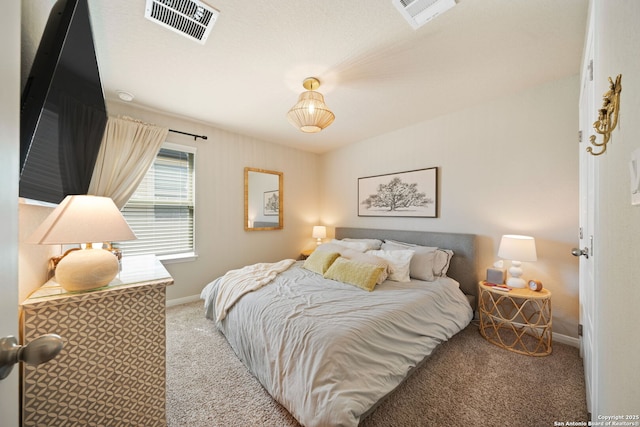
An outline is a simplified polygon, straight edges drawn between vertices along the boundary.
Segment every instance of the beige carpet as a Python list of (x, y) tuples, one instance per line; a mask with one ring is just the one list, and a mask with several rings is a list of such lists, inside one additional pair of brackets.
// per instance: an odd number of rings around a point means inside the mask
[[(463, 331), (439, 347), (428, 361), (418, 369), (367, 418), (361, 422), (361, 426), (533, 426), (553, 426), (555, 421), (587, 421), (583, 371), (578, 349), (562, 344), (554, 344), (553, 353), (546, 357), (529, 357), (503, 350), (487, 342), (481, 337), (475, 324), (471, 324)], [(258, 426), (299, 426), (290, 414), (270, 397), (234, 354), (223, 335), (216, 330), (214, 324), (204, 318), (202, 301), (167, 308), (167, 423), (169, 427)]]

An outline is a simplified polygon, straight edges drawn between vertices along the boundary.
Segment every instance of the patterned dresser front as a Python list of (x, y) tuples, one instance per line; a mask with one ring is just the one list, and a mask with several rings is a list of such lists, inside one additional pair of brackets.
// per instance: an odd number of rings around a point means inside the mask
[[(60, 335), (64, 341), (64, 348), (55, 359), (37, 366), (22, 364), (21, 372), (22, 426), (165, 426), (165, 381), (166, 375), (165, 352), (166, 345), (165, 312), (166, 287), (174, 281), (155, 258), (137, 257), (137, 260), (123, 261), (123, 273), (106, 288), (85, 293), (65, 293), (51, 280), (21, 305), (21, 325), (22, 343), (28, 343), (42, 334), (53, 333)], [(143, 268), (132, 272), (131, 268)]]

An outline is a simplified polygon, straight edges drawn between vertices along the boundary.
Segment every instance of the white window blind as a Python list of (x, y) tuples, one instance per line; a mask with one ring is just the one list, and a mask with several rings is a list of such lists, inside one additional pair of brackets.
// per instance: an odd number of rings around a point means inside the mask
[(147, 254), (154, 254), (158, 257), (176, 255), (193, 255), (195, 251), (194, 242), (194, 165), (195, 151), (191, 148), (165, 144), (158, 154), (154, 162), (136, 191), (122, 209), (122, 213), (137, 237), (135, 241), (120, 242), (114, 246), (122, 250), (124, 256)]

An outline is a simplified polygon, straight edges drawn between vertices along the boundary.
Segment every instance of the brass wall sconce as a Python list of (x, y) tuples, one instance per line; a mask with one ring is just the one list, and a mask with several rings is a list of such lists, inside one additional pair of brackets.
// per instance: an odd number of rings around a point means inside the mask
[[(609, 90), (603, 96), (603, 104), (598, 113), (598, 120), (594, 122), (593, 127), (596, 133), (603, 135), (603, 142), (596, 142), (597, 135), (590, 136), (590, 142), (595, 147), (587, 147), (587, 151), (594, 156), (599, 156), (605, 152), (611, 136), (611, 132), (615, 129), (618, 123), (619, 107), (621, 88), (621, 74), (616, 77), (615, 83), (609, 76)], [(594, 153), (594, 148), (601, 150)]]

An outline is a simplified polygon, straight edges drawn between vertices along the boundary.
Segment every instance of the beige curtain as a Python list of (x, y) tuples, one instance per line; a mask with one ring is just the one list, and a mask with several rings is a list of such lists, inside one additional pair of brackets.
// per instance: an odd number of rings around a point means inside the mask
[(168, 128), (163, 128), (126, 117), (109, 117), (90, 184), (88, 194), (111, 197), (120, 210), (123, 207), (134, 192), (153, 162), (168, 133)]

